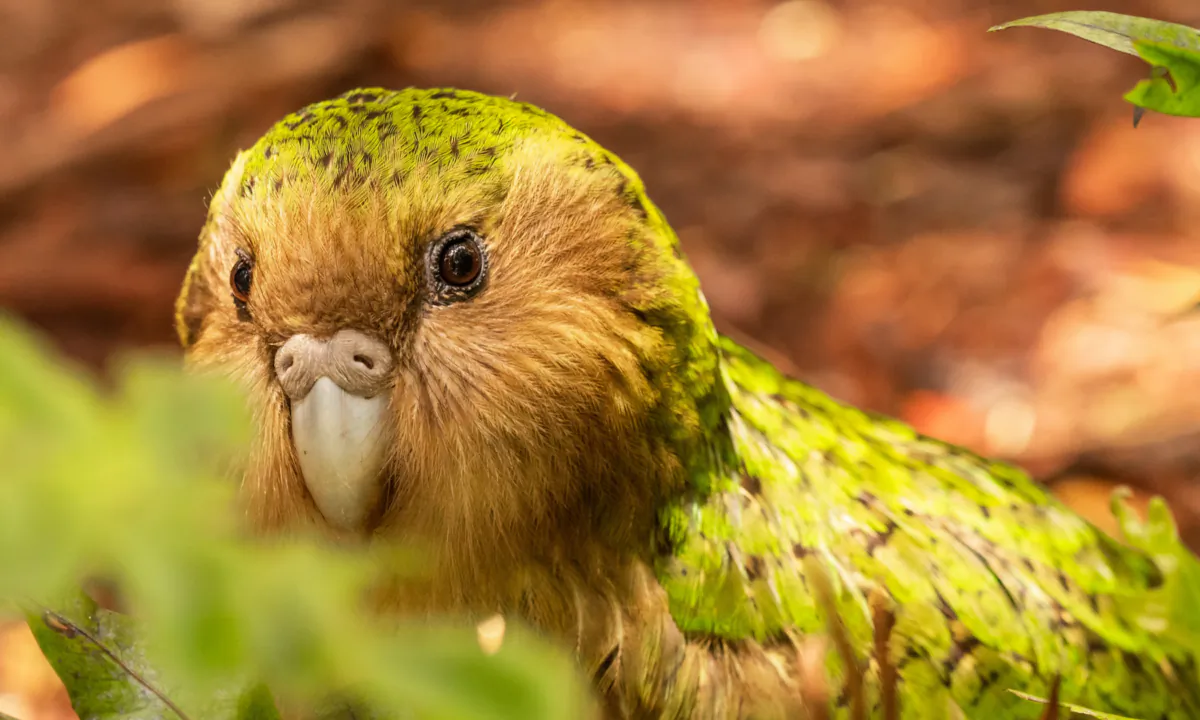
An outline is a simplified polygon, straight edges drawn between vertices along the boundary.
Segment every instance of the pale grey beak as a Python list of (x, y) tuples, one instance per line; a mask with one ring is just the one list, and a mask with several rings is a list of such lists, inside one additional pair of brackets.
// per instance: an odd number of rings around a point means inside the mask
[(392, 355), (386, 344), (355, 330), (341, 330), (329, 339), (319, 340), (308, 335), (293, 335), (276, 353), (275, 370), (282, 387), (290, 399), (292, 437), (304, 481), (320, 512), (333, 528), (350, 531), (361, 530), (380, 501), (382, 486), (381, 470), (386, 458), (388, 389), (392, 382)]

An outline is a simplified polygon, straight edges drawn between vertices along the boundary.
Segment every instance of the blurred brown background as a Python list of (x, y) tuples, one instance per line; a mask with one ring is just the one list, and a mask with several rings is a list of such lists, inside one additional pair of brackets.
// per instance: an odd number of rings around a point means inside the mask
[[(1138, 60), (1051, 32), (1025, 29), (985, 35), (989, 25), (1025, 15), (1071, 9), (1105, 9), (1200, 25), (1200, 5), (1191, 0), (1070, 3), (1066, 0), (797, 0), (418, 2), (375, 0), (0, 0), (0, 306), (35, 322), (68, 353), (98, 368), (115, 349), (173, 345), (172, 303), (205, 214), (205, 201), (235, 153), (288, 111), (357, 86), (453, 85), (516, 97), (544, 106), (596, 138), (636, 167), (681, 236), (722, 329), (753, 342), (802, 377), (849, 402), (902, 417), (922, 430), (1025, 465), (1083, 512), (1105, 525), (1109, 489), (1119, 482), (1168, 497), (1188, 542), (1200, 548), (1200, 320), (1173, 316), (1200, 294), (1200, 121), (1149, 115), (1136, 132), (1121, 94), (1148, 73)], [(27, 720), (73, 717), (22, 626), (0, 635), (0, 709)]]

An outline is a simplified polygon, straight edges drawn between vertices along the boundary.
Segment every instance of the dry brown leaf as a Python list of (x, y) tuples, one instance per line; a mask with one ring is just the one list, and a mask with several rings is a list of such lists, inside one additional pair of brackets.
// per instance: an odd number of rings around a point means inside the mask
[(169, 34), (116, 47), (86, 61), (58, 84), (52, 92), (50, 112), (52, 120), (77, 137), (92, 133), (117, 121), (150, 102), (166, 97), (188, 85), (195, 58), (193, 48), (180, 34)]

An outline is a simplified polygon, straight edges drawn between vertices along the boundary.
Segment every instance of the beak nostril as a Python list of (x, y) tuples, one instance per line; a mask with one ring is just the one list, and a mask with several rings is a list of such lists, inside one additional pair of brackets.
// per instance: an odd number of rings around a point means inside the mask
[(304, 333), (292, 335), (277, 349), (274, 359), (273, 369), (281, 387), (290, 398), (297, 400), (304, 398), (319, 378), (329, 378), (346, 393), (363, 398), (375, 397), (389, 383), (393, 359), (390, 348), (375, 338), (353, 330), (341, 330), (330, 338), (316, 338)]

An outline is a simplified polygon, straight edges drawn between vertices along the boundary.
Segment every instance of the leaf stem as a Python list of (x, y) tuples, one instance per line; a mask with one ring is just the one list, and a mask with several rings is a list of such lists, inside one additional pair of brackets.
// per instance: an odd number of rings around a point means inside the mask
[(116, 664), (139, 684), (156, 697), (182, 720), (190, 720), (186, 713), (164, 694), (152, 685), (138, 673), (122, 661), (120, 657), (85, 629), (54, 610), (42, 606), (42, 614), (43, 622), (53, 631), (70, 636), (78, 635), (86, 639)]

